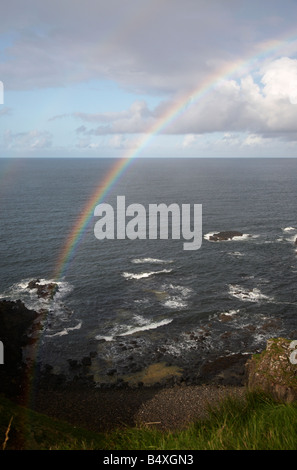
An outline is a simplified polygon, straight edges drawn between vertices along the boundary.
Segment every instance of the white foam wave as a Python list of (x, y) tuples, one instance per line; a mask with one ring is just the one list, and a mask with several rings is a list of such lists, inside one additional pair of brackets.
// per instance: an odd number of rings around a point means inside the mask
[(211, 241), (210, 238), (211, 237), (216, 233), (219, 233), (217, 232), (211, 232), (209, 233), (208, 233), (204, 235), (204, 239), (207, 240)]
[(236, 298), (243, 301), (258, 302), (262, 300), (270, 301), (274, 300), (273, 299), (262, 293), (258, 288), (248, 289), (242, 287), (237, 285), (229, 285), (229, 294)]
[(286, 241), (291, 242), (289, 243), (294, 243), (295, 245), (296, 238), (296, 234), (291, 237), (287, 238), (286, 237)]
[(131, 325), (127, 327), (126, 331), (121, 332), (116, 329), (111, 332), (113, 334), (109, 335), (98, 335), (94, 338), (97, 340), (101, 340), (110, 341), (114, 340), (115, 337), (122, 337), (149, 330), (158, 328), (166, 325), (172, 322), (172, 319), (164, 319), (158, 322), (154, 321), (149, 321), (142, 318), (139, 322), (141, 324), (137, 325)]
[(187, 299), (192, 295), (193, 291), (191, 288), (184, 286), (179, 285), (175, 285), (171, 283), (167, 284), (162, 284), (162, 290), (167, 293), (168, 297), (164, 299), (163, 304), (166, 308), (177, 309), (186, 308), (188, 305)]
[(296, 231), (297, 229), (294, 227), (290, 227), (292, 226), (281, 229), (285, 232)]
[(188, 304), (181, 298), (176, 297), (168, 300), (164, 302), (164, 306), (171, 309), (178, 309), (187, 307)]
[(239, 309), (235, 310), (236, 309), (231, 309), (231, 310), (223, 312), (219, 315), (224, 316), (229, 316), (231, 317), (237, 315), (240, 311)]
[(63, 336), (68, 335), (69, 332), (75, 330), (80, 329), (82, 325), (82, 322), (79, 322), (75, 327), (71, 327), (65, 328), (61, 331), (53, 334), (51, 335), (45, 335), (48, 337)]
[(228, 252), (228, 255), (236, 257), (244, 257), (245, 255), (245, 254), (238, 251), (233, 251), (235, 252)]
[(122, 276), (127, 279), (135, 279), (137, 280), (150, 277), (156, 275), (160, 274), (169, 273), (173, 271), (170, 269), (163, 269), (165, 270), (148, 272), (136, 273), (130, 273), (126, 272), (122, 273)]
[(176, 292), (179, 293), (185, 297), (187, 297), (193, 293), (193, 289), (192, 289), (188, 287), (177, 285), (175, 285), (171, 283), (167, 284), (165, 284), (161, 287), (166, 291)]
[(137, 258), (132, 260), (131, 262), (135, 264), (142, 264), (146, 263), (155, 264), (168, 264), (174, 262), (171, 260), (164, 260), (155, 258), (151, 258), (150, 257), (146, 258)]

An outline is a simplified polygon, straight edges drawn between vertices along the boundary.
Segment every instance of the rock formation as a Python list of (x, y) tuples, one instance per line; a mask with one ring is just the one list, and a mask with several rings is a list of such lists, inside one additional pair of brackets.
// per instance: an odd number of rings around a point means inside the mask
[(297, 350), (297, 344), (294, 348), (294, 342), (288, 339), (282, 338), (274, 338), (267, 341), (267, 347), (261, 354), (255, 355), (247, 361), (246, 368), (247, 386), (249, 390), (261, 390), (270, 394), (276, 399), (281, 401), (290, 402), (297, 400)]
[(0, 339), (3, 344), (4, 354), (4, 364), (0, 364), (0, 391), (11, 396), (17, 395), (20, 390), (24, 376), (23, 348), (32, 342), (29, 333), (32, 329), (34, 325), (34, 321), (38, 318), (37, 312), (27, 309), (21, 301), (12, 301), (0, 300)]
[(31, 290), (31, 289), (35, 289), (37, 290), (37, 294), (39, 298), (53, 298), (56, 293), (59, 289), (58, 284), (54, 283), (40, 284), (40, 280), (38, 278), (37, 280), (33, 280), (29, 282), (27, 288)]
[(214, 241), (222, 241), (229, 240), (235, 237), (239, 237), (243, 236), (243, 233), (236, 231), (224, 231), (222, 232), (216, 233), (210, 236), (209, 239), (209, 240)]

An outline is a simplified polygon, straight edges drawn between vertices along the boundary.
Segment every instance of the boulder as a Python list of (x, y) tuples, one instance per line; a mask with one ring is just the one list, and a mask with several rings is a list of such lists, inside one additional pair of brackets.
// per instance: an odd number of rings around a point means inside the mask
[(260, 390), (269, 393), (277, 400), (287, 402), (297, 401), (297, 354), (295, 342), (284, 338), (274, 338), (267, 341), (266, 349), (260, 354), (253, 355), (246, 363), (246, 376), (247, 386), (249, 390)]
[(222, 241), (229, 240), (235, 237), (238, 237), (243, 236), (243, 233), (236, 231), (224, 231), (222, 232), (216, 233), (210, 236), (209, 239), (209, 240), (214, 241)]

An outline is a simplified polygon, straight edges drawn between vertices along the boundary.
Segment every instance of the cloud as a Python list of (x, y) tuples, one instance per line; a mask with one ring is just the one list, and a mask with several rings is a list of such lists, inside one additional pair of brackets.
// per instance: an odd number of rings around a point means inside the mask
[[(110, 0), (106, 2), (95, 0), (52, 0), (48, 3), (37, 0), (10, 0), (1, 11), (1, 32), (0, 76), (8, 93), (12, 90), (31, 90), (43, 96), (46, 103), (40, 114), (46, 120), (45, 127), (53, 132), (34, 130), (21, 132), (24, 119), (14, 114), (16, 130), (5, 133), (4, 141), (9, 149), (52, 149), (53, 135), (68, 148), (97, 149), (99, 145), (116, 149), (126, 148), (140, 136), (159, 128), (159, 133), (168, 136), (181, 136), (182, 147), (187, 153), (201, 144), (198, 136), (221, 133), (224, 146), (241, 145), (248, 149), (262, 145), (272, 138), (294, 143), (297, 139), (297, 41), (285, 42), (274, 50), (271, 45), (286, 37), (296, 28), (297, 4), (295, 0), (261, 0), (224, 0), (140, 0)], [(117, 93), (109, 109), (108, 99), (101, 100), (97, 113), (95, 98), (90, 107), (91, 83), (97, 80), (115, 83)], [(54, 88), (67, 89), (69, 96), (61, 99), (53, 112), (53, 103), (46, 102)], [(226, 78), (196, 99), (196, 90), (205, 89), (218, 76)], [(84, 84), (78, 89), (88, 92), (86, 101), (71, 94), (75, 84)], [(66, 130), (62, 132), (59, 119), (68, 120)], [(0, 116), (8, 115), (11, 109), (0, 109)], [(118, 90), (129, 92), (122, 101)], [(242, 141), (235, 136), (241, 133), (248, 137)], [(32, 105), (31, 114), (38, 113), (37, 106)], [(48, 120), (48, 112), (57, 113)], [(232, 75), (225, 75), (228, 70), (233, 70)], [(184, 107), (179, 106), (185, 96)], [(132, 104), (127, 106), (127, 95)], [(46, 88), (52, 91), (42, 94)], [(38, 116), (38, 124), (43, 127)]]
[(187, 148), (187, 147), (191, 147), (197, 140), (197, 136), (193, 134), (189, 134), (185, 136), (182, 143), (182, 147)]
[[(178, 134), (186, 136), (183, 143), (185, 148), (193, 144), (197, 135), (218, 132), (228, 133), (241, 132), (268, 137), (274, 136), (289, 140), (297, 140), (297, 106), (292, 99), (295, 91), (294, 85), (297, 81), (297, 60), (284, 57), (265, 64), (264, 68), (256, 71), (253, 77), (250, 73), (237, 80), (223, 80), (201, 97), (185, 101), (185, 107), (175, 105), (181, 100), (179, 96), (164, 101), (151, 110), (144, 101), (136, 101), (126, 110), (96, 114), (75, 112), (70, 116), (81, 120), (85, 123), (76, 129), (76, 133), (88, 136), (99, 136), (113, 134), (132, 134), (149, 133), (167, 121), (169, 116), (174, 117), (170, 123), (162, 128), (160, 132), (166, 134)], [(87, 126), (98, 122), (100, 126)], [(177, 109), (182, 111), (173, 113)]]
[(138, 93), (174, 94), (194, 87), (226, 64), (241, 60), (257, 49), (258, 43), (286, 34), (295, 27), (297, 8), (296, 2), (286, 0), (280, 4), (277, 0), (250, 1), (247, 7), (246, 0), (207, 1), (203, 0), (130, 0), (126, 2), (119, 0), (100, 1), (96, 0), (53, 0), (49, 2), (12, 0), (2, 8), (0, 31), (9, 38), (3, 45), (3, 53), (0, 65), (0, 76), (5, 82), (7, 89), (30, 89), (65, 86), (97, 79), (113, 80), (120, 86)]
[(17, 133), (13, 133), (11, 130), (7, 130), (4, 134), (4, 145), (5, 149), (10, 150), (20, 150), (31, 151), (45, 149), (52, 147), (52, 136), (49, 132), (45, 131), (33, 130), (26, 132)]

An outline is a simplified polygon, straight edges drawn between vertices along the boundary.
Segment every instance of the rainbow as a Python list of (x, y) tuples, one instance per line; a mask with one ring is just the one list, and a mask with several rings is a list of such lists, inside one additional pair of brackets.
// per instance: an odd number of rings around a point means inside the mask
[(217, 72), (209, 76), (195, 89), (179, 98), (172, 106), (168, 108), (158, 120), (149, 128), (133, 150), (116, 162), (104, 179), (95, 190), (89, 199), (69, 234), (58, 258), (54, 272), (54, 279), (59, 280), (65, 275), (67, 268), (71, 262), (88, 225), (93, 216), (95, 206), (104, 200), (107, 195), (116, 184), (132, 162), (150, 142), (153, 138), (161, 132), (190, 106), (202, 98), (222, 81), (230, 78), (233, 74), (252, 66), (257, 61), (265, 59), (281, 50), (284, 46), (289, 45), (297, 40), (296, 36), (287, 35), (286, 39), (271, 40), (261, 44), (257, 49), (256, 53), (251, 54), (243, 60), (238, 61), (225, 65)]

